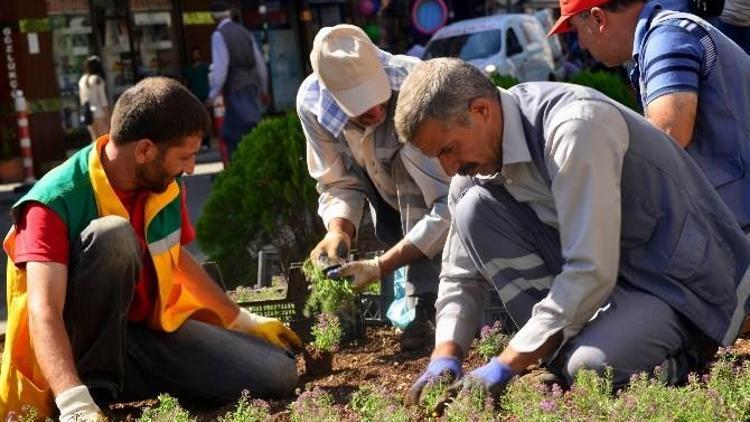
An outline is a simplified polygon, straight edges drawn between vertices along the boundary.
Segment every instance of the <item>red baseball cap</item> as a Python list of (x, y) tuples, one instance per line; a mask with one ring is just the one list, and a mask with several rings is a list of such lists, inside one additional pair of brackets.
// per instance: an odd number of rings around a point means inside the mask
[(568, 20), (575, 15), (605, 3), (610, 0), (560, 0), (561, 15), (555, 23), (547, 35), (550, 36), (559, 33), (571, 31), (571, 28)]

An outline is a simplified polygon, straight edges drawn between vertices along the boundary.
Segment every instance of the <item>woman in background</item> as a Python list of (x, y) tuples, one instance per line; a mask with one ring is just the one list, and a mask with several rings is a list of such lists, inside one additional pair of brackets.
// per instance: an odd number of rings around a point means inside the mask
[(79, 88), (79, 99), (82, 106), (88, 102), (92, 113), (93, 118), (87, 127), (94, 142), (100, 136), (108, 133), (110, 128), (110, 119), (111, 117), (105, 90), (105, 84), (103, 67), (99, 56), (89, 56), (84, 65), (84, 74), (78, 82)]

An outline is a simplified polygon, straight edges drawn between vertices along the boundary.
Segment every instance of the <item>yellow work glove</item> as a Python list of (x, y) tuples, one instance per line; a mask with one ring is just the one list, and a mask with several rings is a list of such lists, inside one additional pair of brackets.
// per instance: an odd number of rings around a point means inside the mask
[(361, 291), (365, 289), (371, 284), (381, 278), (381, 271), (378, 257), (373, 259), (356, 261), (344, 264), (337, 270), (339, 277), (352, 277), (352, 288), (356, 291)]
[(325, 236), (311, 252), (310, 255), (311, 260), (319, 269), (323, 270), (336, 265), (340, 265), (344, 263), (348, 255), (351, 242), (349, 235), (342, 231), (334, 231), (327, 232)]
[(57, 395), (55, 402), (60, 412), (59, 422), (105, 422), (108, 420), (101, 411), (92, 398), (88, 389), (85, 385), (80, 385), (66, 390)]
[(293, 348), (300, 348), (302, 343), (299, 337), (290, 329), (277, 319), (265, 317), (251, 313), (247, 309), (241, 308), (239, 314), (233, 322), (229, 325), (229, 329), (252, 335), (261, 338), (266, 341), (279, 347), (289, 350), (293, 350)]

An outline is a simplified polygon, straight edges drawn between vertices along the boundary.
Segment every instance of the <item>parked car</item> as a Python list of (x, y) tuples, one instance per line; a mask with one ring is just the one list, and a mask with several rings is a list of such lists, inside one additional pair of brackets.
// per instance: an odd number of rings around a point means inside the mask
[[(563, 49), (562, 43), (559, 35), (556, 34), (546, 38), (551, 50), (553, 58), (553, 70), (556, 80), (563, 80), (566, 76), (566, 71), (564, 66), (565, 58), (565, 53)], [(532, 15), (541, 23), (544, 33), (548, 33), (555, 21), (551, 9), (542, 9), (537, 11)]]
[(522, 81), (556, 80), (553, 56), (544, 31), (540, 23), (534, 16), (525, 14), (502, 14), (456, 22), (442, 28), (435, 33), (427, 44), (423, 57), (425, 60), (437, 57), (457, 57), (467, 61), (482, 70), (492, 65), (497, 73), (512, 76)]

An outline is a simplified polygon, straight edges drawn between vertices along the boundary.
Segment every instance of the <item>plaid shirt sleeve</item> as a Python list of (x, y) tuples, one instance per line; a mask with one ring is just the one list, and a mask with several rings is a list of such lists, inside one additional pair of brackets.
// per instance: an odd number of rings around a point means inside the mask
[(358, 230), (363, 211), (365, 198), (363, 194), (364, 190), (358, 178), (347, 169), (344, 159), (334, 145), (337, 141), (333, 135), (320, 124), (316, 116), (309, 108), (309, 102), (305, 102), (305, 96), (309, 91), (308, 83), (318, 83), (309, 77), (303, 83), (297, 98), (297, 110), (306, 139), (308, 173), (317, 181), (317, 190), (320, 194), (318, 211), (326, 228), (333, 218), (343, 218), (353, 223)]
[(401, 151), (401, 159), (405, 169), (414, 181), (419, 190), (419, 194), (427, 208), (421, 218), (413, 224), (408, 224), (409, 229), (404, 237), (418, 248), (424, 255), (430, 258), (442, 252), (446, 239), (450, 223), (450, 213), (448, 209), (447, 200), (450, 178), (445, 172), (437, 159), (427, 157), (411, 144), (406, 143)]

